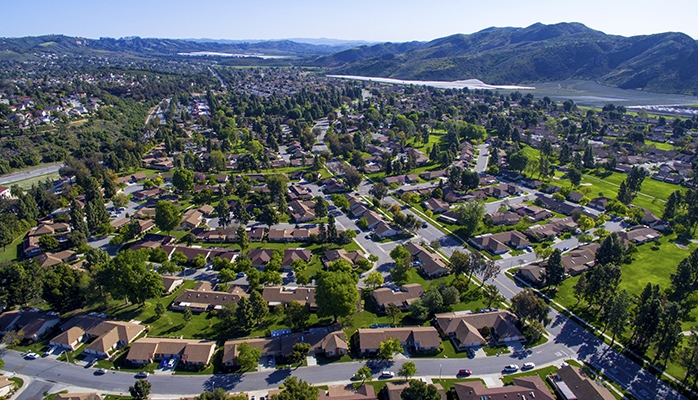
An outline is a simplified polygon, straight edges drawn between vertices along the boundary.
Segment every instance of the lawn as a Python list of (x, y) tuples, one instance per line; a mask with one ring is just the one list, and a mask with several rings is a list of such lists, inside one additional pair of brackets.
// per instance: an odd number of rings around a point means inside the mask
[(0, 252), (0, 263), (7, 261), (12, 261), (18, 259), (18, 255), (20, 252), (25, 234), (22, 234), (13, 240), (11, 244), (7, 245), (6, 250)]
[(513, 380), (516, 378), (528, 377), (533, 376), (539, 376), (546, 384), (547, 387), (552, 390), (552, 388), (548, 382), (547, 383), (546, 377), (555, 373), (559, 368), (555, 366), (550, 366), (545, 368), (530, 370), (530, 371), (513, 374), (503, 375), (502, 380), (505, 385), (514, 385)]
[[(670, 275), (675, 272), (676, 267), (681, 260), (689, 256), (691, 251), (698, 247), (695, 243), (689, 243), (688, 250), (679, 249), (673, 242), (676, 236), (672, 235), (668, 237), (663, 237), (659, 240), (660, 250), (653, 250), (653, 245), (649, 243), (638, 246), (638, 251), (632, 264), (622, 264), (622, 279), (618, 289), (625, 289), (632, 295), (639, 295), (647, 284), (649, 282), (660, 285), (662, 290), (670, 288)], [(586, 304), (582, 303), (578, 307), (573, 288), (580, 276), (578, 276), (566, 279), (560, 286), (558, 292), (554, 298), (558, 302), (584, 318), (591, 318), (593, 323), (594, 317), (586, 312)], [(683, 329), (687, 331), (698, 318), (698, 309), (694, 309), (690, 314), (691, 318), (683, 323)]]
[[(632, 204), (648, 209), (656, 215), (661, 216), (664, 210), (664, 199), (668, 198), (669, 194), (680, 187), (662, 182), (655, 181), (648, 178), (643, 181), (642, 192), (633, 199)], [(602, 196), (613, 199), (617, 197), (618, 187), (622, 179), (618, 183), (612, 182), (619, 179), (612, 174), (603, 179), (592, 175), (585, 174), (582, 180), (582, 184), (591, 188), (591, 192), (587, 195), (591, 198)], [(617, 174), (623, 177), (623, 174)]]
[(36, 185), (45, 181), (48, 180), (52, 182), (55, 180), (60, 178), (60, 176), (57, 172), (44, 175), (38, 176), (23, 180), (17, 181), (12, 183), (12, 185), (17, 185), (25, 190), (31, 189), (33, 185)]
[(485, 352), (487, 356), (498, 356), (503, 354), (507, 354), (511, 353), (507, 345), (501, 345), (499, 346), (492, 346), (482, 347)]
[(674, 147), (671, 143), (656, 142), (648, 140), (645, 140), (644, 144), (649, 147), (649, 146), (653, 146), (658, 149), (661, 150), (670, 151), (674, 149)]

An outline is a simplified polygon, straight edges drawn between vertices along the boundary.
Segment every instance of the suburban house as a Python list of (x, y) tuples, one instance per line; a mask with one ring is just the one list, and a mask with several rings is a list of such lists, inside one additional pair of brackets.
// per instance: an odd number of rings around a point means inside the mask
[(540, 265), (536, 264), (531, 264), (520, 267), (515, 274), (520, 278), (533, 285), (538, 287), (544, 285), (544, 280), (546, 268)]
[(555, 398), (547, 388), (544, 381), (538, 375), (529, 377), (513, 378), (513, 385), (489, 388), (485, 387), (482, 381), (476, 380), (465, 382), (456, 382), (453, 389), (458, 400), (501, 400), (518, 399), (522, 400), (526, 399), (545, 400), (555, 400)]
[(520, 222), (521, 216), (514, 212), (508, 211), (503, 212), (489, 213), (485, 215), (485, 221), (490, 224), (497, 226), (510, 226), (515, 225)]
[(11, 393), (14, 388), (14, 382), (9, 380), (8, 378), (4, 376), (0, 376), (0, 397), (4, 397), (3, 398), (7, 396)]
[(379, 238), (393, 237), (398, 235), (402, 232), (400, 228), (391, 225), (384, 221), (380, 221), (373, 229), (373, 233)]
[(413, 264), (426, 275), (431, 278), (448, 274), (450, 271), (447, 264), (443, 261), (440, 255), (428, 251), (421, 246), (413, 242), (406, 243), (405, 247), (413, 258)]
[(315, 202), (313, 201), (307, 201), (295, 200), (288, 203), (288, 208), (292, 217), (296, 223), (300, 223), (314, 220), (316, 216), (314, 208)]
[(197, 209), (188, 209), (184, 214), (180, 226), (185, 229), (189, 229), (190, 230), (196, 228), (202, 220), (203, 214)]
[(371, 210), (370, 210), (366, 212), (365, 212), (362, 217), (366, 219), (368, 223), (368, 229), (370, 230), (374, 229), (376, 225), (383, 221), (383, 219), (375, 212)]
[(71, 250), (63, 250), (58, 252), (53, 253), (51, 252), (43, 253), (38, 256), (39, 264), (43, 267), (50, 267), (58, 265), (62, 263), (70, 263), (79, 259), (77, 253)]
[(139, 335), (145, 331), (146, 326), (135, 323), (116, 321), (106, 321), (99, 317), (88, 315), (81, 315), (72, 318), (60, 326), (62, 332), (51, 340), (48, 344), (73, 351), (79, 347), (81, 343), (92, 341), (85, 349), (84, 352), (105, 359), (110, 357), (113, 350), (122, 348), (136, 339)]
[(450, 204), (440, 199), (434, 198), (430, 198), (424, 201), (422, 205), (427, 209), (431, 211), (436, 214), (437, 213), (442, 213), (450, 210)]
[(397, 328), (369, 329), (360, 329), (357, 331), (358, 339), (358, 352), (363, 355), (378, 354), (380, 343), (391, 338), (397, 338), (406, 351), (427, 352), (435, 351), (440, 347), (441, 343), (440, 337), (438, 331), (433, 327), (401, 327)]
[(484, 327), (490, 328), (491, 335), (496, 343), (501, 344), (509, 342), (526, 340), (524, 336), (517, 327), (518, 319), (515, 315), (508, 311), (495, 311), (497, 312), (473, 313), (465, 313), (459, 312), (436, 314), (434, 318), (435, 324), (443, 335), (451, 339), (456, 349), (463, 350), (468, 347), (483, 346), (489, 342), (489, 338), (484, 337), (481, 333)]
[(329, 250), (325, 252), (321, 260), (324, 266), (328, 267), (331, 262), (341, 259), (350, 262), (352, 266), (356, 267), (358, 261), (362, 259), (366, 259), (360, 251), (355, 250), (347, 252), (345, 249), (339, 249), (335, 250)]
[(230, 368), (237, 366), (235, 359), (238, 354), (238, 346), (243, 343), (248, 343), (251, 347), (260, 349), (262, 356), (272, 356), (284, 358), (290, 355), (295, 344), (302, 342), (307, 343), (311, 346), (309, 355), (323, 355), (327, 357), (339, 357), (348, 353), (348, 343), (345, 335), (342, 330), (337, 330), (333, 331), (328, 328), (316, 328), (307, 332), (291, 333), (273, 337), (231, 340), (225, 342), (222, 361), (222, 365)]
[(176, 358), (180, 359), (180, 364), (188, 368), (200, 368), (206, 366), (210, 361), (215, 351), (216, 347), (215, 341), (161, 338), (152, 338), (148, 337), (135, 341), (132, 345), (126, 357), (126, 361), (134, 365), (143, 365), (167, 359)]
[(211, 310), (221, 310), (225, 304), (235, 304), (243, 297), (250, 297), (246, 292), (237, 286), (232, 286), (227, 292), (218, 291), (214, 291), (210, 282), (206, 281), (199, 281), (194, 289), (186, 289), (176, 297), (170, 306), (171, 310), (182, 311), (185, 307), (189, 307), (192, 312), (203, 312)]
[(419, 174), (419, 177), (425, 180), (431, 180), (446, 176), (446, 170), (438, 170), (434, 171), (426, 171)]
[(489, 234), (481, 235), (471, 238), (469, 242), (475, 247), (480, 250), (485, 250), (494, 255), (503, 254), (509, 251), (509, 247), (516, 250), (519, 250), (530, 246), (530, 242), (526, 239), (525, 235), (515, 230), (494, 234)]
[(311, 228), (291, 228), (287, 229), (281, 228), (270, 228), (267, 235), (267, 240), (270, 242), (284, 242), (295, 241), (293, 242), (309, 241), (311, 235), (315, 235), (319, 234), (319, 230), (316, 226)]
[[(386, 384), (387, 400), (402, 400), (401, 394), (406, 388), (410, 387), (410, 383), (405, 384), (392, 382), (387, 382)], [(442, 386), (438, 383), (433, 383), (440, 395), (442, 400), (447, 400), (448, 398), (446, 392)]]
[(56, 393), (54, 399), (55, 400), (103, 400), (102, 396), (97, 393)]
[(511, 206), (510, 209), (515, 212), (519, 215), (525, 217), (531, 221), (536, 222), (552, 217), (553, 213), (547, 210), (533, 205), (529, 205), (525, 203), (520, 203)]
[(312, 252), (304, 248), (290, 248), (284, 250), (281, 267), (286, 270), (291, 270), (292, 265), (293, 261), (300, 259), (306, 262), (306, 263), (310, 263), (312, 256)]
[(651, 228), (642, 225), (638, 225), (629, 229), (628, 231), (618, 232), (619, 238), (626, 241), (637, 245), (652, 241), (659, 239), (662, 235), (657, 231)]
[[(346, 385), (329, 385), (326, 390), (321, 388), (318, 395), (318, 399), (359, 400), (374, 400), (378, 399), (374, 386), (364, 384), (355, 389), (352, 383)], [(268, 395), (272, 395), (271, 390)]]
[(606, 206), (610, 200), (609, 198), (602, 197), (598, 197), (593, 199), (587, 204), (587, 206), (595, 209), (600, 211), (604, 211)]
[(655, 230), (663, 232), (669, 230), (670, 226), (668, 222), (659, 218), (647, 209), (643, 209), (644, 215), (640, 222), (644, 225)]
[(0, 184), (0, 198), (2, 198), (9, 199), (11, 196), (11, 192), (9, 187), (1, 186)]
[(262, 296), (270, 307), (281, 306), (286, 307), (291, 301), (295, 301), (303, 305), (308, 305), (312, 311), (317, 308), (317, 304), (315, 302), (315, 287), (293, 287), (272, 286), (268, 287), (263, 287)]
[(162, 276), (162, 279), (164, 287), (164, 294), (168, 294), (171, 293), (184, 283), (184, 279), (180, 277), (174, 276)]
[(560, 368), (552, 378), (551, 382), (560, 399), (567, 400), (579, 399), (600, 400), (611, 400), (615, 399), (612, 393), (607, 389), (590, 378), (579, 368), (568, 365)]
[(4, 334), (9, 331), (16, 330), (24, 333), (24, 339), (30, 342), (34, 342), (38, 340), (60, 322), (58, 315), (50, 312), (47, 313), (41, 312), (16, 310), (14, 311), (8, 311), (0, 315), (0, 334)]
[(415, 300), (421, 297), (424, 292), (422, 285), (416, 283), (400, 286), (399, 288), (383, 287), (372, 291), (371, 296), (379, 309), (384, 311), (389, 304), (394, 304), (403, 311), (408, 309), (410, 304)]
[(546, 224), (533, 226), (526, 230), (526, 235), (534, 240), (546, 240), (551, 239), (564, 232), (572, 232), (577, 229), (578, 225), (571, 216), (564, 218), (554, 218), (547, 222)]

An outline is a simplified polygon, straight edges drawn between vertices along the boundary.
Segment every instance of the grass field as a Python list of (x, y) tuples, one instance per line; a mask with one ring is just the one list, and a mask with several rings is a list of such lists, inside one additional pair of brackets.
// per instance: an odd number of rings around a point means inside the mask
[(23, 240), (25, 235), (23, 234), (14, 239), (13, 242), (7, 246), (5, 250), (0, 249), (0, 262), (11, 261), (16, 260), (22, 246)]
[[(622, 265), (622, 279), (618, 289), (624, 289), (634, 296), (639, 295), (648, 283), (657, 284), (664, 290), (670, 288), (670, 275), (675, 272), (676, 267), (681, 260), (689, 256), (691, 251), (698, 247), (695, 243), (689, 243), (688, 250), (679, 249), (673, 242), (676, 236), (664, 237), (659, 240), (659, 250), (653, 250), (653, 245), (649, 243), (638, 246), (638, 252), (632, 263)], [(558, 292), (555, 296), (555, 300), (582, 317), (594, 321), (596, 317), (586, 312), (586, 304), (582, 303), (578, 307), (573, 288), (580, 276), (576, 276), (565, 280), (560, 286)], [(683, 329), (688, 330), (698, 319), (698, 309), (694, 309), (690, 314), (688, 320), (683, 322)]]
[[(641, 192), (633, 199), (632, 204), (645, 208), (652, 212), (657, 216), (661, 216), (664, 210), (664, 202), (673, 191), (683, 189), (682, 187), (646, 178), (643, 182)], [(618, 188), (620, 184), (626, 176), (625, 174), (615, 173), (603, 178), (588, 174), (584, 175), (582, 181), (583, 187), (589, 187), (591, 191), (588, 196), (591, 198), (602, 196), (613, 199), (617, 197)]]

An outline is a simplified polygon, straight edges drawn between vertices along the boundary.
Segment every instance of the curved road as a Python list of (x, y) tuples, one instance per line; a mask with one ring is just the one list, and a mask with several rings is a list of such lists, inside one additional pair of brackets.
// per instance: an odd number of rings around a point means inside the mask
[[(676, 400), (685, 398), (630, 360), (609, 347), (575, 323), (559, 314), (552, 312), (553, 322), (549, 328), (550, 341), (527, 352), (489, 357), (450, 359), (416, 358), (411, 360), (417, 365), (419, 376), (453, 378), (459, 369), (466, 368), (473, 370), (474, 376), (500, 374), (504, 365), (514, 363), (533, 362), (538, 365), (553, 364), (559, 365), (564, 359), (577, 358), (586, 361), (600, 369), (623, 387), (627, 388), (636, 398), (644, 400), (658, 398)], [(347, 362), (317, 366), (239, 374), (197, 375), (176, 375), (156, 374), (149, 377), (154, 395), (176, 395), (181, 396), (198, 394), (213, 387), (220, 387), (232, 392), (262, 390), (279, 386), (287, 376), (292, 375), (316, 384), (344, 381), (348, 382), (353, 373), (361, 366), (362, 362)], [(39, 380), (63, 385), (90, 388), (98, 391), (126, 393), (135, 380), (134, 374), (125, 372), (109, 372), (103, 376), (94, 375), (95, 368), (85, 368), (50, 359), (25, 360), (18, 352), (6, 351), (2, 354), (6, 370), (33, 377)], [(397, 361), (381, 368), (396, 372), (403, 361)], [(374, 370), (376, 379), (380, 370)]]

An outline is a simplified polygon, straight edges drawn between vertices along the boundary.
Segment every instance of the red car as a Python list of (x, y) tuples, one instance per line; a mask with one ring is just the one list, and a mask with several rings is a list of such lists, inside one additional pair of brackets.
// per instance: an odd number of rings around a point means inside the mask
[(472, 371), (468, 369), (463, 369), (459, 370), (457, 375), (464, 376), (470, 376), (472, 373)]

